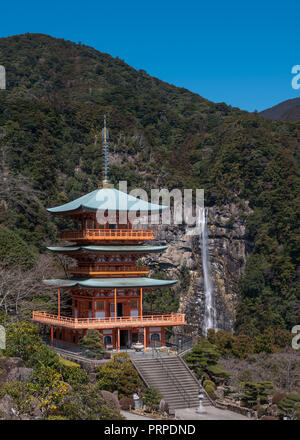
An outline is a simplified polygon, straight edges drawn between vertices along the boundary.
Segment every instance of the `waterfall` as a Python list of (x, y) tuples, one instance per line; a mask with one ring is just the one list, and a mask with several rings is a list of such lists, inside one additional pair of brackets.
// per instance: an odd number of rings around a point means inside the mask
[(205, 208), (201, 208), (199, 213), (201, 226), (200, 233), (200, 241), (202, 257), (202, 264), (204, 284), (205, 304), (205, 309), (203, 331), (204, 335), (206, 335), (209, 328), (216, 328), (216, 312), (214, 304), (213, 286), (212, 286), (210, 274), (210, 265), (209, 260), (207, 238), (208, 238), (207, 227), (207, 221), (208, 213)]

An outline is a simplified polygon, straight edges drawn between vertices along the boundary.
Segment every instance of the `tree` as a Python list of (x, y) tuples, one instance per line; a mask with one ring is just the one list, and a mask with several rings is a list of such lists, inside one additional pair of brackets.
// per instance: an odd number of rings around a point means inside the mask
[(88, 330), (86, 334), (79, 342), (79, 346), (81, 346), (84, 350), (84, 352), (87, 357), (96, 358), (100, 358), (102, 357), (105, 350), (104, 351), (102, 336), (98, 330)]
[(154, 387), (148, 387), (145, 392), (142, 398), (143, 403), (147, 406), (150, 407), (151, 410), (156, 411), (159, 409), (160, 402), (162, 398), (162, 394)]
[(138, 392), (143, 388), (143, 384), (140, 379), (137, 371), (133, 365), (128, 354), (126, 353), (119, 353), (114, 355), (113, 359), (98, 369), (97, 377), (98, 379), (97, 385), (99, 390), (104, 390), (112, 392), (117, 391), (121, 399), (123, 396), (132, 397), (132, 394)]
[(236, 336), (232, 345), (232, 351), (233, 355), (241, 359), (242, 359), (246, 358), (248, 354), (250, 354), (254, 353), (254, 345), (253, 341), (249, 336), (243, 334)]
[(196, 373), (200, 378), (203, 373), (209, 366), (216, 365), (220, 357), (220, 354), (216, 346), (212, 344), (208, 341), (203, 339), (196, 345), (193, 348), (185, 357), (185, 361)]
[(279, 411), (281, 415), (290, 417), (294, 419), (300, 420), (300, 395), (295, 393), (290, 393), (282, 399), (279, 403), (278, 405)]
[(29, 361), (34, 353), (41, 347), (42, 341), (39, 335), (36, 325), (32, 324), (28, 322), (19, 322), (21, 323), (11, 324), (7, 327), (6, 336), (6, 346), (5, 355), (9, 357), (18, 357), (22, 358), (25, 363)]
[(268, 381), (263, 381), (257, 383), (251, 382), (247, 382), (243, 383), (243, 390), (241, 399), (243, 403), (250, 407), (252, 407), (260, 403), (262, 404), (267, 403), (269, 394), (270, 396), (274, 390), (272, 382)]
[(28, 269), (33, 267), (36, 261), (36, 257), (27, 244), (16, 232), (0, 226), (0, 262), (3, 267), (10, 267), (14, 266), (23, 269)]
[(70, 420), (123, 420), (123, 418), (118, 410), (110, 399), (105, 400), (101, 395), (97, 386), (95, 385), (90, 384), (86, 385), (80, 385), (80, 387), (76, 387), (70, 392), (65, 397), (63, 406), (56, 413), (60, 414)]
[[(39, 257), (36, 265), (31, 269), (25, 271), (17, 265), (13, 265), (10, 267), (4, 267), (0, 265), (0, 309), (8, 315), (16, 315), (20, 318), (27, 319), (31, 316), (32, 309), (41, 309), (41, 298), (48, 302), (45, 308), (52, 310), (57, 307), (57, 298), (55, 292), (50, 287), (42, 286), (41, 279), (46, 278), (50, 278), (54, 270), (53, 263), (50, 257), (45, 254)], [(66, 300), (63, 296), (60, 307), (64, 307)], [(43, 302), (42, 306), (45, 307)]]

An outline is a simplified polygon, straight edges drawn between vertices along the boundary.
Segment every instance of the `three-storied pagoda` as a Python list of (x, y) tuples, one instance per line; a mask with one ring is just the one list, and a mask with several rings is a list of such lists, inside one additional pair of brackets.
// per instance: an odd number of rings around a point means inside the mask
[[(63, 232), (61, 239), (74, 244), (58, 247), (48, 247), (51, 251), (67, 255), (76, 260), (77, 265), (68, 268), (69, 278), (44, 280), (44, 283), (58, 289), (58, 315), (49, 314), (45, 312), (33, 312), (33, 320), (50, 326), (52, 342), (55, 333), (55, 339), (75, 343), (90, 329), (98, 329), (103, 335), (104, 346), (116, 349), (131, 347), (135, 342), (142, 342), (145, 349), (153, 345), (160, 346), (165, 345), (165, 327), (185, 325), (185, 316), (179, 313), (162, 314), (143, 311), (143, 292), (173, 285), (177, 281), (153, 279), (146, 277), (149, 271), (147, 267), (142, 267), (138, 262), (139, 258), (149, 253), (163, 251), (167, 246), (152, 246), (144, 243), (155, 238), (153, 229), (136, 229), (131, 221), (130, 211), (139, 212), (147, 215), (151, 212), (159, 212), (167, 207), (146, 202), (115, 189), (108, 183), (108, 133), (104, 119), (103, 144), (105, 165), (104, 172), (104, 179), (100, 188), (73, 201), (47, 210), (53, 214), (69, 217), (78, 222), (80, 230)], [(67, 289), (72, 297), (72, 318), (60, 315), (60, 289)], [(113, 221), (99, 223), (99, 212), (103, 217), (110, 212), (116, 213)]]

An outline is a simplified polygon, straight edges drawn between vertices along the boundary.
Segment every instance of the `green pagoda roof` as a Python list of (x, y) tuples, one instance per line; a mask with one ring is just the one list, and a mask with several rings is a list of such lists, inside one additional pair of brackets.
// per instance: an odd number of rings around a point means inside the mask
[(82, 251), (108, 253), (112, 252), (115, 253), (120, 253), (124, 252), (126, 253), (130, 252), (139, 253), (144, 253), (159, 252), (167, 249), (167, 246), (147, 246), (125, 245), (121, 245), (117, 246), (111, 245), (105, 246), (73, 246), (51, 247), (46, 248), (54, 252), (60, 252), (64, 253), (69, 252), (75, 252)]
[(170, 286), (175, 284), (178, 280), (162, 280), (154, 279), (143, 277), (137, 278), (96, 278), (82, 279), (84, 278), (61, 279), (43, 280), (43, 283), (51, 287), (61, 288), (74, 287), (78, 286), (85, 288), (126, 288), (135, 287), (142, 288), (140, 287), (156, 288)]
[(72, 201), (60, 206), (46, 209), (52, 213), (65, 213), (79, 210), (80, 209), (88, 211), (106, 210), (117, 211), (127, 211), (156, 212), (168, 208), (168, 206), (153, 204), (113, 188), (101, 188), (93, 191)]

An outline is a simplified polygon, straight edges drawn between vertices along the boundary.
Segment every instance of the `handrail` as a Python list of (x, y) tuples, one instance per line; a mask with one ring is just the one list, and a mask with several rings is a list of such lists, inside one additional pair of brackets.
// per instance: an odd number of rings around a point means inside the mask
[(205, 395), (209, 401), (213, 406), (216, 406), (213, 400), (206, 391), (205, 389), (195, 374), (193, 370), (189, 368), (189, 367), (181, 356), (180, 354), (176, 356), (180, 359), (181, 362), (190, 373), (197, 383), (199, 387), (199, 391), (200, 389)]
[(163, 325), (185, 325), (185, 315), (180, 313), (174, 313), (166, 315), (152, 315), (117, 317), (93, 318), (78, 318), (54, 315), (55, 314), (50, 314), (44, 311), (33, 311), (33, 320), (54, 325), (76, 328), (97, 328), (97, 326), (110, 328), (111, 327), (141, 326), (150, 325), (156, 326)]
[(89, 272), (100, 273), (129, 272), (138, 273), (142, 272), (143, 273), (147, 273), (149, 272), (149, 268), (145, 266), (118, 266), (102, 265), (98, 265), (94, 264), (96, 265), (85, 265), (73, 267), (72, 266), (67, 268), (67, 271), (73, 273), (85, 273)]
[(138, 239), (142, 238), (147, 239), (154, 239), (154, 229), (84, 229), (86, 230), (74, 231), (62, 231), (61, 239), (93, 239), (97, 238), (112, 239), (136, 238)]
[(165, 371), (167, 375), (175, 386), (182, 396), (185, 402), (187, 402), (188, 408), (190, 407), (190, 397), (189, 395), (181, 384), (171, 370), (170, 371), (164, 363), (161, 356), (160, 350), (158, 350), (154, 347), (152, 350), (153, 358), (155, 353), (157, 354), (157, 358), (159, 361), (162, 367)]

